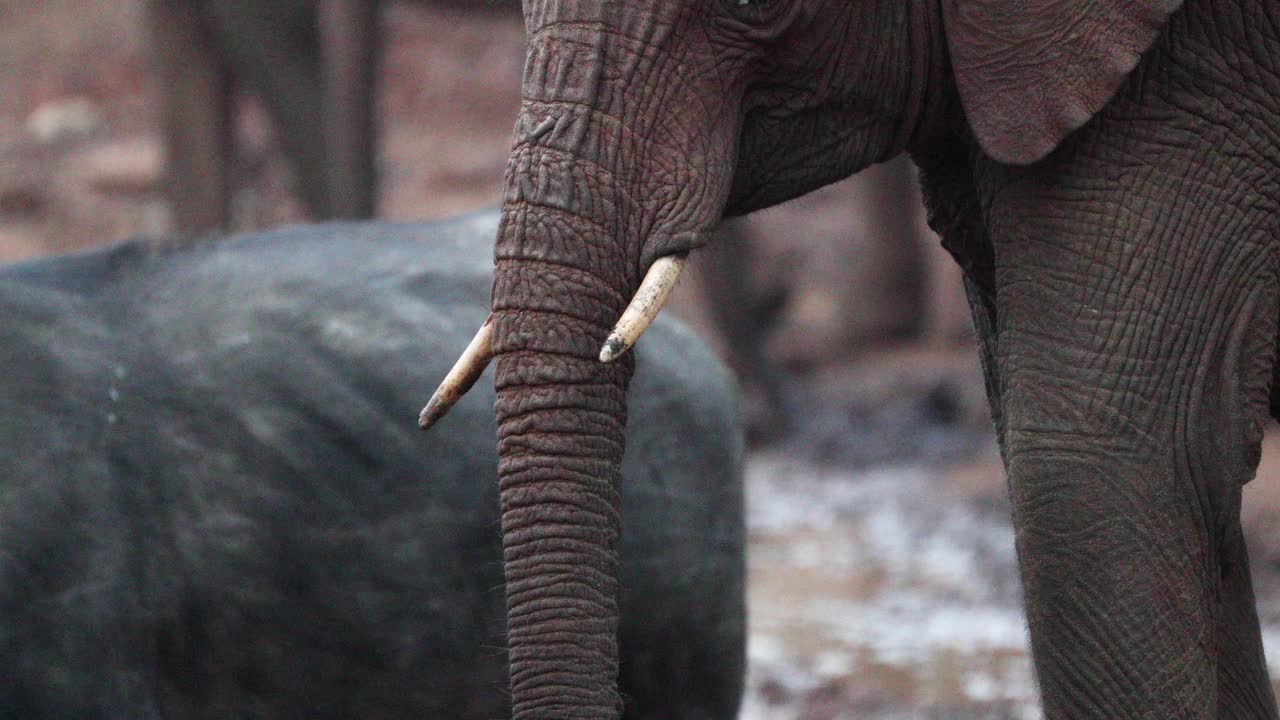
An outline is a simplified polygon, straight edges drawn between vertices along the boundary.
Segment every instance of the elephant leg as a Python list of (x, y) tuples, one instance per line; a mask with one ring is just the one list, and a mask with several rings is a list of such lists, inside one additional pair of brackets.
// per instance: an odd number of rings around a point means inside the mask
[(1223, 551), (1221, 607), (1216, 628), (1220, 646), (1235, 649), (1234, 662), (1221, 662), (1218, 668), (1218, 719), (1277, 717), (1274, 694), (1263, 653), (1247, 551), (1238, 517), (1230, 528)]
[(232, 91), (230, 75), (199, 12), (197, 0), (151, 0), (146, 7), (155, 75), (160, 94), (160, 112), (165, 144), (165, 187), (177, 232), (183, 236), (228, 229), (230, 218), (232, 141)]
[[(879, 326), (897, 336), (919, 337), (930, 321), (926, 298), (927, 264), (926, 245), (921, 239), (918, 210), (920, 192), (913, 165), (905, 155), (869, 168), (860, 173), (868, 180), (861, 189), (865, 194), (861, 204), (867, 211), (865, 224), (880, 260), (881, 273), (877, 276), (866, 277), (864, 281), (882, 290), (879, 296), (890, 300), (881, 304), (895, 306), (894, 310), (885, 310)], [(855, 308), (855, 313), (867, 313), (870, 308)]]
[(1259, 628), (1239, 524), (1241, 489), (1256, 470), (1271, 381), (1278, 305), (1276, 249), (1268, 219), (1248, 208), (1251, 189), (1228, 182), (1210, 189), (1189, 174), (1177, 174), (1168, 155), (1119, 168), (1089, 166), (1100, 153), (1063, 154), (1030, 170), (1005, 170), (987, 210), (995, 258), (1000, 418), (1032, 648), (1048, 719), (1277, 717), (1261, 653)]
[(375, 93), (380, 51), (379, 3), (374, 0), (319, 0), (319, 29), (324, 93), (326, 145), (329, 151), (328, 189), (334, 215), (338, 217), (369, 218), (376, 213), (376, 158)]
[(254, 89), (272, 118), (277, 138), (296, 175), (299, 194), (308, 213), (315, 218), (333, 217), (334, 204), (329, 192), (329, 171), (317, 10), (314, 0), (219, 0), (202, 4), (235, 74)]
[(966, 296), (970, 309), (978, 346), (986, 393), (991, 412), (995, 434), (999, 443), (1003, 446), (1003, 432), (1001, 386), (999, 373), (995, 311), (989, 300), (983, 293), (979, 286), (967, 273), (963, 278)]
[[(1273, 373), (1270, 397), (1270, 411), (1271, 417), (1277, 421), (1280, 421), (1280, 361), (1273, 366)], [(1277, 358), (1280, 358), (1280, 333), (1277, 334), (1277, 345), (1274, 350)]]
[(728, 348), (729, 362), (739, 376), (741, 383), (759, 396), (763, 402), (749, 405), (747, 415), (749, 433), (755, 439), (771, 441), (788, 436), (799, 427), (801, 416), (795, 397), (798, 391), (795, 381), (778, 362), (767, 353), (765, 338), (776, 323), (775, 308), (768, 307), (751, 288), (750, 273), (757, 240), (752, 229), (741, 220), (731, 220), (722, 224), (717, 240), (700, 249), (698, 261), (694, 266), (699, 275), (709, 311)]

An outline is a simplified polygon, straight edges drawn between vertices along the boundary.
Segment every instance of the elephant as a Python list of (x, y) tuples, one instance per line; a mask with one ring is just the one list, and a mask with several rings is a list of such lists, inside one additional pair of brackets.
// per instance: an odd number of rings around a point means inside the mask
[[(177, 230), (189, 235), (230, 228), (233, 152), (231, 102), (234, 88), (250, 89), (263, 101), (298, 180), (297, 189), (310, 218), (369, 218), (377, 215), (379, 135), (374, 111), (382, 33), (378, 19), (383, 2), (364, 0), (149, 0), (147, 11), (161, 97), (168, 175), (165, 185)], [(725, 239), (709, 247), (708, 254), (723, 248), (723, 257), (702, 262), (704, 295), (698, 303), (710, 309), (711, 327), (724, 339), (728, 360), (756, 403), (748, 403), (751, 435), (765, 442), (785, 439), (804, 425), (803, 403), (796, 399), (797, 382), (764, 348), (768, 327), (780, 320), (777, 295), (756, 299), (737, 265), (749, 262), (759, 245), (757, 229), (729, 223)], [(852, 297), (871, 298), (897, 293), (901, 301), (884, 304), (879, 317), (863, 319), (861, 327), (841, 328), (846, 332), (868, 329), (894, 333), (918, 333), (925, 259), (912, 234), (916, 231), (909, 203), (916, 202), (905, 162), (886, 168), (867, 189), (869, 224), (885, 230), (877, 249), (882, 261), (851, 279)], [(519, 3), (508, 0), (415, 0), (416, 4), (453, 7), (494, 15), (518, 13)], [(748, 312), (723, 312), (721, 308), (748, 308)]]
[[(1240, 519), (1241, 489), (1255, 473), (1276, 367), (1280, 153), (1274, 121), (1280, 102), (1280, 5), (1264, 0), (630, 0), (524, 0), (528, 54), (496, 245), (491, 320), (428, 406), (422, 424), (440, 423), (455, 395), (494, 359), (504, 535), (509, 553), (525, 561), (505, 565), (514, 718), (617, 718), (617, 562), (629, 353), (693, 250), (706, 243), (722, 219), (774, 205), (906, 152), (918, 166), (931, 224), (963, 271), (1007, 479), (1035, 673), (1046, 718), (1275, 718), (1278, 713), (1265, 662)], [(553, 572), (530, 557), (554, 557), (572, 572)], [(590, 627), (572, 622), (584, 614), (601, 620)]]
[[(487, 308), (495, 211), (444, 221), (411, 224), (342, 223), (185, 243), (130, 241), (97, 251), (0, 267), (0, 543), (0, 718), (440, 718), (482, 720), (508, 716), (497, 476), (492, 392), (478, 393), (439, 434), (421, 435), (404, 403), (445, 367)], [(627, 537), (622, 548), (622, 662), (619, 678), (635, 720), (734, 720), (742, 691), (745, 653), (742, 439), (731, 376), (688, 329), (674, 322), (661, 326), (640, 365), (628, 433)]]
[[(189, 235), (228, 229), (231, 213), (233, 140), (232, 99), (237, 86), (253, 90), (263, 102), (274, 125), (283, 151), (296, 173), (299, 198), (311, 219), (374, 217), (377, 197), (377, 128), (375, 101), (382, 36), (379, 20), (383, 0), (148, 0), (146, 15), (160, 100), (167, 161), (165, 184), (178, 232)], [(418, 0), (424, 3), (481, 12), (517, 14), (519, 5), (509, 0)]]

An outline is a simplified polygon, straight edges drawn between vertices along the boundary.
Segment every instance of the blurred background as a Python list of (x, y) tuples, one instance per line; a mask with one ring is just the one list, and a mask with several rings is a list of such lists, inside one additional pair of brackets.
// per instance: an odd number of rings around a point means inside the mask
[[(740, 373), (751, 440), (749, 475), (751, 670), (744, 720), (1037, 718), (1038, 714), (1025, 640), (1003, 477), (993, 440), (958, 271), (926, 227), (911, 167), (900, 159), (769, 212), (730, 222), (718, 244), (697, 255), (671, 309), (693, 323)], [(174, 8), (192, 0), (0, 0), (0, 261), (73, 251), (140, 235), (164, 238), (193, 224), (172, 206), (164, 112), (175, 99), (170, 84), (192, 66), (155, 53)], [(524, 36), (515, 6), (483, 0), (387, 1), (379, 19), (383, 47), (375, 85), (377, 217), (407, 220), (440, 217), (496, 205), (518, 99)], [(317, 214), (303, 198), (287, 129), (282, 131), (261, 88), (245, 81), (227, 96), (230, 143), (218, 171), (226, 174), (226, 228), (243, 231), (306, 221)], [(1280, 448), (1272, 432), (1258, 479), (1246, 490), (1245, 515), (1270, 658), (1280, 656)]]

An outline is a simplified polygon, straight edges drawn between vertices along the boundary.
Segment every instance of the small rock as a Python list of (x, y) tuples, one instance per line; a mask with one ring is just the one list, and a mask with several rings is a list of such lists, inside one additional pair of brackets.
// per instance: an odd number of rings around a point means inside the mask
[(43, 103), (28, 116), (25, 129), (41, 143), (52, 143), (86, 137), (97, 131), (104, 123), (103, 117), (96, 103), (85, 97), (69, 97)]

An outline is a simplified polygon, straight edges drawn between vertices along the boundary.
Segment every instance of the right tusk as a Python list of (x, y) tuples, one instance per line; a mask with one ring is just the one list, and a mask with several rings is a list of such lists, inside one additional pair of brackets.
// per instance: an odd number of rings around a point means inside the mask
[(492, 345), (493, 331), (493, 316), (490, 314), (420, 414), (419, 419), (419, 428), (426, 430), (447, 414), (452, 407), (465, 395), (480, 377), (494, 356)]
[(665, 256), (654, 261), (633, 298), (602, 347), (599, 358), (601, 362), (608, 363), (618, 358), (630, 349), (648, 328), (662, 308), (674, 287), (687, 260), (687, 254)]

